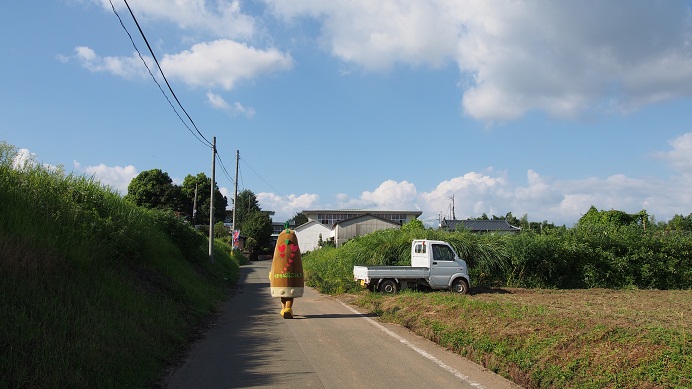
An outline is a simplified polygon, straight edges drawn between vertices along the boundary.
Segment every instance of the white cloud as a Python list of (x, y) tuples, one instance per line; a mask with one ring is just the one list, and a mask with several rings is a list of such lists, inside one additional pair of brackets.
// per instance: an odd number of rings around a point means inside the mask
[(351, 197), (343, 193), (335, 194), (333, 202), (321, 203), (316, 195), (305, 194), (301, 196), (305, 201), (288, 201), (270, 193), (261, 193), (262, 209), (277, 210), (275, 220), (284, 220), (305, 209), (380, 209), (419, 210), (423, 212), (422, 219), (427, 225), (436, 226), (440, 217), (451, 217), (452, 196), (454, 196), (454, 213), (457, 219), (482, 216), (482, 214), (503, 216), (510, 212), (517, 218), (527, 214), (530, 221), (545, 221), (570, 227), (593, 205), (599, 209), (615, 209), (631, 213), (645, 210), (659, 221), (667, 221), (676, 214), (688, 215), (692, 210), (692, 199), (689, 195), (692, 190), (692, 133), (687, 133), (671, 141), (669, 151), (656, 153), (656, 155), (667, 161), (672, 169), (680, 174), (667, 180), (631, 178), (620, 173), (603, 178), (592, 177), (570, 180), (549, 179), (532, 170), (527, 171), (526, 185), (517, 185), (502, 171), (497, 172), (491, 168), (482, 173), (472, 172), (443, 181), (429, 192), (419, 192), (414, 183), (406, 181), (397, 182), (392, 180), (385, 181), (372, 191), (364, 191), (359, 197)]
[(261, 208), (264, 210), (274, 211), (275, 215), (273, 219), (276, 221), (285, 221), (293, 217), (296, 213), (306, 209), (310, 209), (314, 207), (318, 204), (319, 198), (317, 194), (307, 194), (298, 195), (292, 194), (288, 196), (280, 196), (273, 193), (263, 192), (259, 192), (256, 196)]
[[(531, 221), (547, 221), (560, 225), (572, 226), (592, 205), (599, 209), (616, 209), (631, 213), (644, 209), (660, 221), (667, 221), (676, 214), (688, 215), (692, 210), (692, 199), (689, 195), (692, 189), (692, 133), (687, 133), (670, 141), (670, 150), (655, 154), (669, 163), (674, 172), (681, 173), (667, 180), (634, 178), (619, 174), (603, 178), (593, 177), (571, 180), (558, 180), (550, 179), (533, 170), (527, 171), (526, 185), (514, 184), (504, 171), (496, 171), (490, 168), (482, 173), (470, 172), (441, 182), (429, 192), (419, 192), (413, 182), (387, 180), (371, 191), (363, 191), (359, 197), (351, 197), (342, 193), (335, 195), (333, 200), (321, 201), (317, 194), (306, 193), (299, 195), (282, 196), (266, 192), (259, 193), (257, 197), (262, 209), (276, 211), (274, 221), (288, 220), (297, 212), (307, 209), (378, 209), (419, 210), (423, 212), (423, 220), (429, 225), (436, 225), (439, 216), (450, 217), (451, 196), (454, 196), (455, 215), (459, 220), (484, 214), (501, 216), (511, 211), (516, 218), (526, 214)], [(134, 166), (110, 167), (103, 164), (84, 167), (75, 161), (74, 168), (94, 177), (104, 184), (126, 193), (128, 184), (138, 173)], [(27, 149), (20, 149), (14, 163), (18, 166), (24, 166), (24, 161), (35, 164), (36, 156)], [(228, 197), (230, 193), (225, 187), (221, 192)]]
[(692, 180), (692, 133), (687, 133), (669, 142), (671, 146), (672, 150), (665, 152), (656, 153), (655, 155), (669, 162), (674, 169), (682, 174)]
[(12, 168), (20, 170), (26, 168), (32, 168), (36, 166), (36, 154), (31, 152), (27, 149), (19, 149), (13, 159)]
[(58, 172), (63, 170), (62, 166), (57, 166), (45, 163), (41, 164), (38, 162), (37, 155), (29, 150), (24, 148), (18, 149), (16, 154), (13, 158), (12, 164), (12, 168), (18, 170), (33, 169), (39, 166), (39, 165), (51, 172)]
[(244, 107), (241, 103), (237, 102), (230, 104), (221, 96), (210, 91), (207, 91), (207, 101), (213, 108), (221, 110), (229, 113), (234, 116), (238, 115), (242, 115), (250, 118), (254, 117), (255, 113), (254, 109), (250, 107)]
[[(160, 62), (162, 68), (168, 79), (176, 78), (193, 87), (220, 87), (227, 90), (232, 89), (238, 80), (250, 80), (263, 75), (291, 69), (294, 65), (290, 54), (283, 53), (275, 49), (261, 50), (230, 40), (219, 40), (211, 42), (200, 43), (178, 54), (165, 54)], [(134, 53), (129, 57), (102, 57), (89, 47), (81, 46), (75, 48), (75, 58), (87, 69), (93, 72), (103, 72), (129, 79), (150, 77), (148, 71), (138, 54)], [(243, 107), (239, 102), (225, 107), (231, 112), (250, 116), (254, 115), (254, 109)], [(220, 96), (214, 94), (210, 97), (208, 93), (208, 101), (216, 108), (221, 108), (225, 102)], [(155, 75), (159, 74), (156, 65), (150, 57), (144, 57), (149, 68)], [(66, 61), (68, 57), (58, 57), (62, 61)]]
[(80, 163), (76, 161), (73, 162), (75, 170), (83, 172), (90, 176), (94, 176), (101, 184), (109, 186), (122, 194), (126, 194), (128, 186), (132, 179), (138, 175), (138, 171), (134, 166), (130, 165), (124, 167), (118, 166), (106, 166), (105, 164), (101, 164), (94, 166), (90, 166), (82, 167)]
[[(152, 20), (170, 22), (175, 24), (181, 29), (193, 32), (203, 31), (212, 34), (217, 37), (232, 38), (248, 38), (254, 35), (255, 29), (255, 20), (250, 16), (242, 13), (240, 1), (217, 0), (213, 1), (205, 0), (131, 0), (130, 4), (136, 17), (145, 21)], [(112, 9), (111, 2), (107, 0), (95, 0), (101, 3), (103, 7), (109, 11)], [(115, 2), (118, 12), (128, 12), (124, 3)]]
[(393, 180), (387, 180), (372, 192), (366, 191), (361, 194), (361, 199), (364, 204), (363, 208), (376, 209), (385, 209), (400, 210), (409, 206), (411, 203), (416, 201), (417, 193), (415, 186), (407, 181), (397, 182)]
[[(139, 56), (135, 52), (129, 57), (102, 57), (96, 54), (94, 50), (88, 47), (80, 46), (75, 48), (76, 56), (77, 60), (87, 69), (94, 73), (105, 72), (128, 79), (139, 78), (145, 78), (148, 74), (147, 70)], [(150, 61), (146, 57), (145, 60)]]
[(533, 110), (541, 110), (558, 117), (573, 117), (593, 109), (622, 112), (634, 111), (643, 105), (692, 94), (692, 14), (687, 1), (652, 2), (648, 1), (614, 2), (587, 0), (576, 2), (554, 2), (499, 0), (432, 0), (428, 2), (396, 0), (335, 0), (331, 1), (299, 0), (276, 2), (265, 0), (273, 13), (282, 19), (314, 18), (321, 24), (321, 41), (332, 54), (346, 62), (374, 70), (388, 69), (397, 64), (438, 67), (455, 61), (461, 72), (470, 78), (461, 100), (464, 112), (471, 117), (488, 122), (514, 120)]
[(334, 55), (346, 61), (356, 63), (370, 70), (387, 70), (398, 62), (436, 67), (442, 66), (454, 57), (458, 32), (458, 28), (444, 3), (439, 1), (379, 1), (359, 0), (329, 1), (300, 0), (285, 2), (266, 2), (274, 14), (287, 20), (305, 16), (319, 19), (322, 23), (322, 41)]
[(192, 86), (211, 87), (220, 87), (227, 90), (232, 89), (236, 81), (244, 79), (249, 80), (264, 74), (270, 74), (275, 72), (288, 70), (293, 67), (293, 61), (290, 55), (279, 51), (275, 49), (261, 50), (230, 40), (218, 40), (196, 44), (189, 49), (177, 54), (166, 54), (161, 61), (161, 65), (167, 77), (177, 78)]

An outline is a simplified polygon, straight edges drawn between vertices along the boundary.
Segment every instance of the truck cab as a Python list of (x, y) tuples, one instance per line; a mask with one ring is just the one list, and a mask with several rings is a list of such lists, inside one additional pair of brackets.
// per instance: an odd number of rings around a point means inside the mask
[(452, 247), (446, 242), (442, 241), (420, 240), (414, 240), (412, 244), (411, 263), (412, 267), (423, 267), (431, 269), (427, 280), (432, 289), (442, 289), (451, 287), (455, 280), (459, 278), (464, 278), (464, 275), (468, 274), (466, 262), (458, 256)]

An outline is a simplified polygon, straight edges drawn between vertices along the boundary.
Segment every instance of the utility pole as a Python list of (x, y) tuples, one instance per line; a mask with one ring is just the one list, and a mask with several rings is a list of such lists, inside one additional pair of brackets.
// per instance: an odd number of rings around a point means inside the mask
[(212, 170), (211, 183), (210, 206), (209, 233), (209, 258), (211, 262), (214, 262), (213, 248), (214, 238), (214, 203), (215, 181), (215, 166), (216, 144), (216, 137), (213, 137), (212, 152)]
[[(232, 235), (234, 239), (235, 237), (236, 223), (236, 206), (237, 202), (238, 184), (238, 176), (239, 154), (239, 150), (237, 150), (236, 153), (236, 158), (235, 181), (235, 186), (233, 202), (233, 207), (232, 230)], [(235, 241), (233, 241), (233, 244), (235, 244)]]
[(192, 222), (193, 228), (197, 229), (196, 228), (197, 206), (198, 189), (198, 185), (196, 182), (195, 188), (193, 204), (192, 218)]
[(452, 208), (451, 206), (452, 213), (451, 211), (452, 220), (456, 220), (455, 214), (454, 201), (454, 193), (450, 198), (452, 201)]

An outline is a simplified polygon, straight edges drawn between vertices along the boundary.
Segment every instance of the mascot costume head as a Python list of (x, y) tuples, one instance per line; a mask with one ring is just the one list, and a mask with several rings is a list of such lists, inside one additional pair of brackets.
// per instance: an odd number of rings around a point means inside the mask
[(272, 297), (281, 298), (282, 307), (281, 314), (284, 318), (288, 319), (293, 318), (293, 312), (292, 308), (294, 298), (302, 297), (304, 289), (304, 280), (301, 255), (297, 238), (294, 231), (292, 231), (286, 226), (285, 230), (280, 233), (276, 245), (273, 258), (271, 270), (269, 274), (271, 293)]

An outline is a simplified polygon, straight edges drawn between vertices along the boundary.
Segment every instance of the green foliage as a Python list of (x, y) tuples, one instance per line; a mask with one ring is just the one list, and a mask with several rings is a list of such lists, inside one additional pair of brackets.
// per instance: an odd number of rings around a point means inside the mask
[(298, 212), (294, 214), (293, 218), (292, 218), (294, 222), (296, 227), (306, 223), (308, 222), (308, 219), (306, 215), (301, 212)]
[[(692, 232), (649, 225), (646, 229), (643, 222), (647, 220), (644, 212), (628, 218), (619, 213), (607, 211), (603, 223), (581, 222), (573, 228), (547, 228), (540, 232), (532, 230), (510, 235), (484, 234), (472, 234), (468, 232), (448, 232), (423, 228), (415, 223), (405, 225), (399, 230), (385, 230), (353, 239), (326, 257), (320, 249), (308, 254), (304, 261), (309, 277), (313, 277), (316, 284), (325, 283), (325, 292), (358, 290), (352, 279), (353, 265), (410, 265), (410, 242), (414, 239), (431, 239), (448, 241), (468, 264), (472, 284), (534, 288), (626, 288), (665, 289), (692, 289)], [(326, 270), (328, 275), (316, 274)]]
[(217, 239), (221, 239), (228, 238), (225, 240), (230, 240), (231, 233), (230, 228), (225, 225), (223, 221), (219, 221), (214, 224), (214, 237)]
[(688, 231), (692, 232), (692, 213), (688, 214), (690, 215), (685, 216), (676, 214), (667, 224), (666, 227), (668, 229), (682, 231)]
[(308, 285), (315, 287), (324, 293), (337, 293), (359, 290), (359, 286), (353, 282), (353, 265), (410, 265), (410, 249), (412, 240), (417, 239), (442, 240), (449, 242), (461, 257), (465, 259), (470, 267), (472, 283), (483, 274), (489, 274), (502, 271), (507, 265), (507, 257), (502, 248), (503, 242), (499, 236), (483, 235), (474, 235), (467, 232), (450, 232), (422, 228), (419, 223), (408, 223), (400, 229), (390, 229), (377, 231), (368, 235), (355, 238), (339, 248), (324, 247), (307, 254), (303, 259)]
[(183, 211), (185, 204), (180, 187), (173, 184), (172, 180), (168, 174), (160, 169), (153, 169), (139, 173), (128, 185), (128, 192), (125, 199), (139, 206), (152, 209), (166, 209), (176, 211)]
[(256, 211), (245, 220), (241, 228), (241, 234), (247, 236), (246, 246), (253, 251), (270, 246), (271, 236), (273, 232), (272, 221), (266, 213), (260, 211)]
[(238, 279), (238, 263), (244, 259), (220, 244), (215, 244), (215, 263), (204, 260), (207, 241), (171, 211), (147, 210), (124, 200), (116, 193), (91, 179), (69, 175), (30, 163), (17, 170), (13, 165), (16, 154), (10, 146), (0, 144), (0, 266), (0, 345), (0, 368), (3, 385), (11, 387), (148, 387), (157, 379), (164, 366), (185, 341), (193, 325), (204, 315), (208, 314), (225, 295), (227, 286)]
[[(193, 212), (195, 193), (195, 189), (197, 189), (197, 205), (195, 218), (193, 225), (202, 225), (209, 226), (210, 211), (211, 179), (202, 172), (195, 176), (187, 175), (184, 179), (180, 190), (185, 197), (186, 203), (186, 209), (185, 213), (189, 215)], [(228, 200), (220, 191), (216, 182), (214, 188), (214, 217), (215, 221), (224, 221), (226, 217), (226, 209), (228, 205)]]
[(192, 226), (185, 222), (173, 212), (169, 211), (154, 210), (150, 210), (149, 214), (153, 221), (154, 225), (160, 230), (165, 232), (173, 241), (186, 259), (192, 262), (201, 263), (208, 259), (208, 249), (206, 249), (208, 244), (208, 238), (192, 228)]
[(425, 227), (421, 220), (416, 219), (412, 219), (401, 227), (401, 230), (405, 232), (414, 233), (420, 232), (425, 230)]
[(632, 224), (640, 223), (645, 226), (648, 221), (648, 216), (644, 210), (637, 214), (628, 214), (620, 210), (599, 211), (593, 206), (591, 206), (587, 213), (580, 218), (578, 224), (583, 226), (588, 224), (603, 225), (626, 226)]
[(237, 226), (236, 229), (242, 229), (243, 224), (252, 217), (255, 212), (261, 211), (258, 201), (254, 193), (251, 190), (247, 189), (238, 193), (236, 203), (234, 204), (235, 220)]

